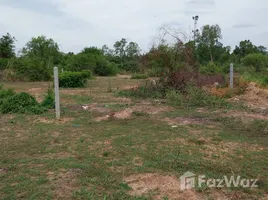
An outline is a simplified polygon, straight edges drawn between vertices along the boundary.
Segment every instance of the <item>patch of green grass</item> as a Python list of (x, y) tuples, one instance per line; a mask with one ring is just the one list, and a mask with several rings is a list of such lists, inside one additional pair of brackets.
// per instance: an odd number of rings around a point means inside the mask
[(80, 105), (87, 104), (91, 103), (92, 101), (92, 97), (88, 96), (78, 95), (68, 95), (65, 94), (61, 95), (61, 98), (63, 98), (67, 100), (71, 100), (75, 102), (75, 103)]
[(268, 130), (267, 132), (268, 122), (265, 120), (254, 120), (246, 123), (241, 120), (242, 119), (231, 117), (220, 117), (215, 119), (216, 122), (220, 122), (222, 127), (220, 134), (223, 137), (227, 139), (242, 141), (253, 142), (257, 142), (262, 144), (268, 146)]
[(250, 82), (255, 82), (263, 86), (268, 86), (268, 74), (264, 72), (260, 73), (250, 72), (245, 72), (242, 74), (242, 78), (247, 81)]
[(145, 74), (133, 74), (131, 78), (132, 79), (145, 79), (149, 78), (149, 76)]
[(132, 114), (137, 117), (149, 117), (149, 114), (144, 112), (140, 112), (134, 111)]

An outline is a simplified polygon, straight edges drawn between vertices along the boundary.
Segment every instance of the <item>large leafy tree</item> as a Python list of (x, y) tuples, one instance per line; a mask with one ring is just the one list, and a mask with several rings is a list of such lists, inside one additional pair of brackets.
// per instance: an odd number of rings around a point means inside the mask
[(267, 48), (263, 46), (256, 46), (249, 40), (245, 40), (240, 42), (239, 46), (236, 46), (233, 52), (235, 55), (239, 57), (239, 59), (243, 58), (248, 55), (250, 54), (254, 54), (258, 53), (265, 54), (263, 55), (267, 54)]
[(239, 46), (236, 46), (233, 53), (241, 58), (242, 58), (249, 54), (256, 53), (258, 52), (258, 50), (256, 46), (254, 45), (253, 44), (250, 40), (245, 40), (240, 42)]
[(114, 50), (115, 56), (117, 56), (119, 58), (121, 67), (122, 69), (123, 67), (126, 55), (126, 50), (127, 40), (124, 38), (123, 38), (119, 41), (115, 42), (114, 46)]
[(211, 62), (213, 62), (215, 57), (217, 56), (216, 53), (217, 52), (216, 49), (222, 44), (218, 41), (222, 38), (221, 29), (219, 26), (220, 25), (206, 25), (201, 28), (201, 33), (197, 38), (197, 47), (199, 58), (200, 56), (202, 60), (206, 60), (208, 57), (209, 56)]
[(83, 49), (80, 54), (90, 54), (99, 55), (103, 55), (102, 50), (96, 47), (87, 47)]
[(38, 36), (40, 37), (33, 38), (29, 41), (23, 49), (22, 51), (22, 55), (31, 59), (39, 60), (43, 62), (49, 68), (56, 64), (58, 64), (60, 61), (61, 56), (60, 55), (58, 44), (52, 39), (51, 38), (49, 39), (44, 36)]
[(139, 56), (141, 51), (139, 46), (138, 44), (134, 42), (130, 42), (127, 46), (126, 49), (126, 53), (129, 58), (134, 58)]
[(11, 36), (8, 32), (7, 34), (2, 36), (0, 39), (0, 58), (10, 58), (15, 57), (15, 37)]

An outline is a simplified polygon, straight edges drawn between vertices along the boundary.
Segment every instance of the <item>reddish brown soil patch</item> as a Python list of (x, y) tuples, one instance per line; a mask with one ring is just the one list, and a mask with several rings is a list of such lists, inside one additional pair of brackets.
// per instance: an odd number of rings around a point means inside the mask
[(118, 74), (117, 76), (118, 78), (129, 79), (131, 78), (131, 75), (126, 75)]
[(144, 103), (140, 104), (137, 104), (137, 105), (133, 107), (133, 111), (138, 112), (143, 112), (151, 115), (155, 115), (160, 113), (163, 112), (168, 112), (173, 110), (173, 108), (167, 106), (155, 105), (142, 104)]
[(103, 113), (109, 113), (111, 110), (108, 108), (103, 107), (99, 107), (97, 103), (93, 103), (93, 104), (88, 105), (88, 107), (89, 105), (88, 110), (92, 112)]
[(208, 120), (201, 118), (190, 118), (182, 117), (179, 117), (175, 118), (165, 118), (162, 120), (166, 122), (170, 125), (181, 125), (198, 124), (208, 124), (210, 123), (209, 120)]
[(259, 88), (256, 83), (251, 82), (246, 89), (245, 93), (243, 95), (237, 96), (231, 99), (233, 101), (240, 101), (245, 102), (246, 105), (250, 107), (255, 108), (267, 109), (268, 107), (268, 90), (266, 89)]
[(43, 100), (43, 96), (47, 89), (41, 88), (31, 88), (33, 89), (29, 89), (27, 92), (35, 97), (38, 102), (41, 102)]
[(2, 168), (0, 168), (0, 174), (6, 174), (8, 171), (8, 169)]
[(163, 176), (163, 175), (147, 173), (148, 174), (139, 174), (130, 176), (124, 179), (124, 181), (133, 189), (130, 191), (130, 195), (137, 196), (142, 196), (152, 192), (155, 192), (153, 199), (164, 199), (162, 198), (167, 197), (170, 199), (179, 199), (196, 200), (201, 199), (199, 195), (195, 192), (191, 190), (184, 191), (180, 191), (180, 183), (178, 178), (174, 176)]
[(98, 122), (107, 120), (112, 119), (127, 119), (131, 118), (133, 110), (132, 112), (132, 109), (126, 109), (118, 112), (114, 112), (109, 114), (108, 115), (96, 118), (96, 119), (94, 120)]

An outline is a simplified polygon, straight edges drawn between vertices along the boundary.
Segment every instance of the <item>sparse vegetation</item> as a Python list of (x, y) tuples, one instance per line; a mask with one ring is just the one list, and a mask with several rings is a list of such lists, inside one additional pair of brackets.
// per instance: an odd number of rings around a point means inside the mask
[(148, 77), (148, 75), (144, 74), (133, 74), (131, 78), (132, 79), (147, 79)]
[[(173, 198), (169, 195), (185, 195), (178, 190), (170, 187), (160, 178), (162, 175), (173, 176), (175, 181), (188, 170), (199, 175), (204, 174), (209, 178), (220, 178), (224, 176), (239, 175), (243, 178), (258, 178), (258, 188), (253, 189), (240, 187), (228, 189), (222, 188), (217, 190), (217, 196), (231, 197), (238, 193), (241, 199), (256, 199), (265, 198), (268, 185), (265, 181), (268, 177), (267, 170), (267, 135), (266, 130), (267, 122), (265, 114), (247, 109), (242, 111), (235, 107), (230, 110), (226, 104), (217, 98), (209, 96), (201, 89), (189, 86), (184, 92), (172, 89), (164, 90), (154, 86), (135, 90), (123, 90), (134, 96), (133, 100), (113, 96), (118, 91), (107, 92), (107, 82), (109, 78), (114, 89), (121, 85), (130, 87), (138, 83), (146, 85), (144, 81), (115, 77), (102, 77), (94, 80), (89, 80), (90, 94), (89, 88), (75, 89), (61, 89), (61, 98), (63, 110), (61, 121), (55, 121), (53, 112), (46, 112), (36, 116), (13, 113), (8, 115), (0, 114), (0, 127), (4, 127), (0, 148), (0, 174), (2, 182), (0, 186), (0, 196), (6, 199), (16, 198), (81, 199), (155, 199), (157, 195), (162, 197)], [(26, 91), (33, 87), (44, 87), (42, 94), (46, 94), (51, 103), (53, 95), (51, 91), (47, 92), (47, 85), (20, 83), (12, 86), (21, 90)], [(213, 197), (215, 191), (205, 186), (191, 191), (192, 195), (198, 195), (202, 198)], [(158, 193), (147, 191), (147, 187), (152, 187), (151, 181), (156, 184), (163, 185), (172, 192), (160, 189)], [(137, 190), (134, 184), (136, 174), (139, 185), (145, 191), (135, 197), (132, 192)], [(120, 119), (116, 118), (120, 115), (129, 113), (133, 117)], [(101, 117), (105, 117), (110, 116), (107, 120), (95, 121)], [(4, 83), (3, 88), (11, 87), (9, 83)], [(87, 111), (83, 109), (81, 105), (88, 105)], [(144, 176), (147, 184), (142, 184)], [(151, 176), (156, 178), (147, 179)]]
[[(163, 27), (159, 34), (160, 40), (154, 44), (148, 52), (142, 52), (137, 43), (129, 41), (123, 38), (115, 43), (111, 49), (105, 45), (101, 48), (93, 47), (86, 47), (78, 53), (64, 53), (60, 51), (59, 46), (54, 40), (43, 36), (32, 38), (17, 56), (15, 50), (15, 38), (8, 34), (0, 37), (0, 74), (6, 82), (0, 88), (0, 131), (1, 135), (0, 146), (0, 199), (127, 199), (134, 200), (167, 199), (207, 199), (267, 199), (268, 183), (268, 122), (267, 112), (268, 82), (267, 70), (268, 64), (267, 49), (262, 46), (254, 46), (250, 40), (241, 41), (232, 53), (231, 48), (221, 43), (222, 35), (220, 25), (204, 25), (193, 41), (182, 32)], [(179, 177), (187, 171), (215, 179), (233, 175), (240, 176), (244, 179), (258, 179), (258, 188), (237, 187), (213, 189), (204, 184), (189, 191), (180, 191)], [(55, 108), (54, 91), (48, 88), (53, 77), (53, 66), (58, 66), (61, 103), (61, 120), (55, 120), (54, 112), (45, 112)], [(235, 89), (227, 88), (228, 73), (231, 61), (235, 67)], [(47, 81), (33, 83), (27, 81)]]

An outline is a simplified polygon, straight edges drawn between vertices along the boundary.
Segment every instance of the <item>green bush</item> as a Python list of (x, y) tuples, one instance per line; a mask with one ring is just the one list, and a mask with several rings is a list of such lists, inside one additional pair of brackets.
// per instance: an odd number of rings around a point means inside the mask
[(52, 109), (55, 108), (55, 95), (52, 89), (48, 89), (47, 93), (44, 99), (41, 104), (41, 106), (48, 109)]
[(0, 58), (0, 70), (2, 70), (6, 69), (6, 68), (8, 64), (8, 59), (6, 58)]
[(32, 107), (36, 107), (39, 105), (35, 98), (27, 93), (23, 92), (8, 96), (8, 97), (4, 99), (1, 105), (0, 109), (1, 113), (5, 114), (10, 113), (24, 113), (28, 111), (32, 111), (35, 109)]
[(166, 98), (169, 104), (175, 106), (182, 106), (184, 103), (184, 98), (183, 94), (174, 90), (169, 90), (168, 92), (167, 90), (166, 97)]
[(21, 57), (19, 58), (15, 58), (11, 59), (9, 63), (9, 67), (5, 70), (8, 72), (4, 75), (4, 79), (6, 80), (19, 81), (47, 81), (51, 80), (52, 68), (50, 71), (49, 69), (45, 62), (34, 58)]
[(222, 98), (215, 96), (213, 96), (209, 94), (203, 90), (199, 88), (192, 86), (188, 86), (186, 90), (186, 99), (185, 101), (188, 106), (208, 107), (228, 107), (229, 105), (229, 103), (227, 102)]
[(144, 74), (135, 74), (133, 75), (132, 75), (131, 79), (147, 79), (148, 77), (148, 75)]
[(42, 104), (39, 104), (34, 97), (29, 94), (24, 92), (20, 93), (15, 93), (13, 90), (9, 89), (3, 89), (0, 85), (0, 113), (4, 114), (13, 113), (23, 113), (40, 114), (44, 112), (48, 109), (54, 107), (54, 100), (53, 91), (49, 90)]
[(266, 86), (268, 86), (268, 76), (264, 76), (266, 77), (263, 77), (261, 81), (261, 85)]
[(84, 71), (80, 72), (64, 72), (59, 75), (59, 85), (60, 87), (69, 88), (81, 87), (85, 87), (87, 83), (87, 80), (91, 77), (91, 73), (89, 76), (89, 71)]
[(250, 82), (255, 82), (263, 86), (268, 86), (268, 75), (264, 73), (248, 72), (244, 72), (242, 75), (242, 79), (247, 81)]
[(214, 63), (212, 62), (211, 62), (206, 65), (200, 67), (200, 73), (204, 74), (211, 75), (218, 73), (222, 72), (221, 71), (221, 68)]
[(267, 56), (260, 53), (253, 53), (255, 54), (250, 54), (243, 58), (242, 61), (242, 62), (245, 66), (250, 67), (250, 66), (254, 67), (255, 71), (256, 72), (260, 72), (266, 67), (268, 67), (268, 58)]
[(185, 93), (182, 93), (178, 91), (172, 90), (167, 91), (166, 98), (169, 104), (175, 106), (182, 106), (201, 107), (214, 107), (221, 108), (228, 107), (229, 105), (225, 100), (219, 97), (213, 96), (207, 93), (203, 90), (199, 88), (192, 86), (187, 86)]
[(149, 77), (160, 77), (165, 71), (165, 69), (160, 67), (153, 67), (148, 73)]
[(15, 93), (13, 90), (9, 89), (2, 89), (2, 87), (0, 84), (0, 107), (3, 103), (4, 99), (5, 99), (16, 94)]
[(83, 73), (85, 78), (90, 79), (94, 76), (92, 76), (92, 71), (90, 70), (82, 70), (82, 74)]
[(107, 62), (109, 61), (103, 60), (99, 60), (97, 63), (94, 71), (96, 75), (103, 76), (114, 76), (116, 75), (118, 70), (117, 69), (116, 64), (112, 63)]

